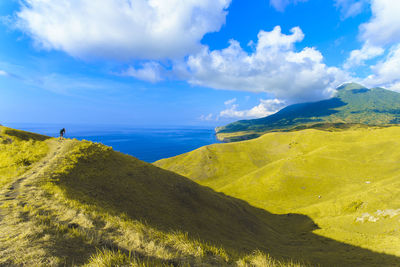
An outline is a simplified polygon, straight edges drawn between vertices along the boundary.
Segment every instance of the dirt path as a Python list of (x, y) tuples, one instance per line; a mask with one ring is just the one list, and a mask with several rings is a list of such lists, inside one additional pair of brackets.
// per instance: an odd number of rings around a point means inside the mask
[(3, 207), (11, 206), (9, 204), (17, 204), (21, 206), (24, 206), (23, 200), (18, 198), (20, 195), (27, 191), (29, 187), (32, 187), (35, 179), (36, 178), (46, 172), (51, 165), (58, 157), (62, 155), (62, 148), (70, 142), (67, 140), (62, 140), (52, 139), (48, 141), (49, 151), (46, 156), (39, 161), (33, 164), (33, 166), (28, 171), (21, 175), (15, 178), (13, 182), (0, 191), (0, 223), (7, 214), (7, 209)]
[(29, 170), (23, 174), (17, 177), (0, 191), (0, 266), (28, 265), (33, 266), (38, 266), (61, 265), (57, 263), (52, 263), (46, 251), (51, 250), (52, 247), (46, 248), (52, 243), (45, 239), (50, 235), (46, 231), (47, 225), (40, 221), (43, 212), (48, 212), (44, 208), (48, 201), (41, 187), (41, 181), (50, 175), (54, 168), (69, 150), (74, 141), (70, 140), (63, 140), (51, 139), (44, 141), (49, 145), (49, 150), (46, 156), (31, 166)]

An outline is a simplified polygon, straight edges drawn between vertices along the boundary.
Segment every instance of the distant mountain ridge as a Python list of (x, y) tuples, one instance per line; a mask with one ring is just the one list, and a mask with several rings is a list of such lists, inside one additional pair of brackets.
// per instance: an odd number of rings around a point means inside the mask
[(301, 103), (288, 106), (276, 113), (263, 118), (250, 120), (243, 120), (232, 123), (225, 126), (216, 128), (217, 137), (223, 141), (237, 141), (255, 138), (267, 132), (278, 131), (284, 131), (309, 128), (347, 128), (355, 126), (361, 127), (370, 126), (381, 126), (400, 123), (400, 93), (395, 92), (381, 88), (373, 88), (369, 89), (359, 84), (353, 83), (348, 83), (337, 88), (337, 92), (332, 98), (315, 102)]

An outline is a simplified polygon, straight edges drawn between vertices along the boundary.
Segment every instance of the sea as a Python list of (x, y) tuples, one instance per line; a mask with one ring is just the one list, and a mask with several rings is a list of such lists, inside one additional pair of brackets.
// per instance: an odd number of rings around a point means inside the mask
[(13, 128), (37, 133), (53, 137), (58, 137), (60, 129), (66, 128), (65, 138), (75, 138), (79, 140), (87, 140), (101, 143), (105, 145), (110, 146), (115, 150), (135, 157), (141, 160), (151, 163), (164, 158), (168, 158), (188, 152), (209, 144), (220, 143), (217, 139), (213, 128), (189, 126), (179, 127), (145, 127), (98, 125), (75, 125), (37, 124), (25, 123), (23, 124), (9, 123), (3, 125)]

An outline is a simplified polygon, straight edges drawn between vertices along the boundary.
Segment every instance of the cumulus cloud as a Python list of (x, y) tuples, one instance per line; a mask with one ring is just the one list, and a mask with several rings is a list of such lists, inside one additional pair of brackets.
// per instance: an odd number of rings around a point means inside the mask
[(345, 61), (344, 68), (348, 69), (354, 66), (358, 66), (361, 65), (367, 60), (375, 58), (378, 56), (382, 55), (385, 51), (382, 47), (375, 46), (371, 46), (367, 41), (360, 50), (355, 50), (351, 51), (349, 58)]
[(75, 57), (82, 58), (100, 57), (120, 60), (135, 59), (167, 59), (183, 57), (198, 50), (200, 46), (200, 41), (206, 33), (218, 31), (225, 22), (226, 10), (232, 0), (192, 0), (188, 1), (178, 0), (61, 0), (54, 1), (46, 0), (21, 0), (21, 9), (17, 14), (17, 26), (31, 36), (39, 47), (63, 51)]
[(344, 66), (346, 68), (356, 67), (364, 64), (364, 61), (375, 58), (384, 54), (385, 49), (400, 42), (400, 17), (398, 14), (398, 10), (400, 10), (400, 1), (384, 0), (371, 0), (371, 7), (372, 17), (368, 22), (360, 25), (360, 32), (359, 37), (363, 44), (362, 49), (352, 50)]
[(257, 92), (265, 92), (273, 94), (276, 98), (281, 99), (298, 101), (313, 100), (329, 97), (336, 86), (349, 79), (346, 73), (337, 68), (326, 66), (323, 62), (323, 57), (319, 51), (314, 48), (307, 47), (297, 53), (293, 44), (304, 39), (304, 35), (299, 27), (292, 28), (289, 35), (283, 34), (280, 27), (276, 26), (271, 32), (260, 31), (258, 35), (258, 41), (253, 52), (249, 53), (243, 50), (237, 41), (231, 40), (229, 45), (226, 49), (210, 51), (207, 46), (199, 53), (188, 57), (187, 66), (190, 75), (188, 79), (191, 84), (205, 86), (217, 89), (224, 89)]
[(270, 0), (270, 5), (276, 9), (278, 11), (283, 12), (287, 6), (291, 4), (295, 4), (299, 2), (305, 2), (309, 0)]
[(155, 62), (146, 62), (139, 68), (129, 67), (126, 71), (122, 73), (125, 76), (130, 76), (136, 78), (140, 80), (147, 81), (154, 83), (163, 80), (163, 69), (159, 63)]
[(370, 87), (381, 86), (393, 90), (400, 91), (399, 73), (400, 65), (400, 50), (399, 46), (400, 40), (400, 17), (398, 13), (400, 9), (400, 1), (386, 0), (371, 0), (371, 6), (372, 18), (366, 23), (360, 25), (360, 40), (364, 42), (361, 49), (352, 51), (344, 66), (347, 67), (355, 67), (363, 64), (363, 61), (385, 55), (385, 57), (378, 59), (378, 63), (371, 67), (372, 74), (360, 81)]
[(362, 41), (368, 42), (372, 45), (377, 46), (383, 46), (392, 44), (400, 42), (400, 18), (399, 14), (400, 6), (400, 1), (388, 0), (372, 0), (371, 5), (372, 17), (370, 21), (360, 26), (360, 37)]
[(400, 45), (396, 45), (398, 46), (393, 47), (387, 56), (382, 60), (375, 65), (371, 67), (373, 74), (370, 75), (361, 82), (367, 86), (373, 87), (380, 86), (392, 90), (400, 92), (400, 77), (399, 73), (400, 67)]
[(226, 109), (220, 112), (219, 115), (220, 118), (229, 118), (242, 119), (259, 118), (267, 116), (275, 113), (281, 109), (286, 106), (284, 101), (277, 99), (260, 99), (260, 103), (252, 108), (247, 110), (239, 110), (239, 105), (235, 103), (237, 99), (231, 99), (233, 100), (226, 101), (225, 104), (227, 106)]
[(369, 0), (335, 0), (335, 5), (340, 11), (344, 19), (346, 18), (353, 17), (359, 14), (368, 6)]

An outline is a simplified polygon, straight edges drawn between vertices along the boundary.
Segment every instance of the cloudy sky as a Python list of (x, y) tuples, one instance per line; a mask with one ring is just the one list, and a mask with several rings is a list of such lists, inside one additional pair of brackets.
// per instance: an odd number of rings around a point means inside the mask
[(0, 0), (0, 123), (58, 123), (121, 124), (137, 126), (188, 125), (216, 126), (240, 119), (264, 117), (289, 104), (329, 98), (340, 84), (352, 81), (361, 83), (368, 87), (382, 86), (400, 92), (400, 1), (394, 0), (162, 0)]

